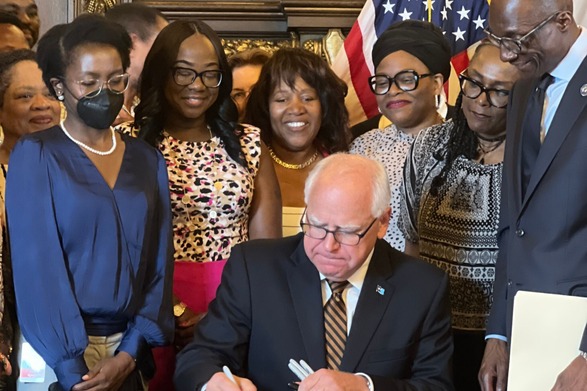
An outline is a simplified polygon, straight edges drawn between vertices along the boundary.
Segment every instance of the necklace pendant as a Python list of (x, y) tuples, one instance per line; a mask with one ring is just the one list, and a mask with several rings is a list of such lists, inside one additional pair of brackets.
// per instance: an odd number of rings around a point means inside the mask
[(184, 195), (181, 199), (182, 204), (187, 205), (189, 205), (191, 200), (190, 196), (188, 194), (184, 194)]

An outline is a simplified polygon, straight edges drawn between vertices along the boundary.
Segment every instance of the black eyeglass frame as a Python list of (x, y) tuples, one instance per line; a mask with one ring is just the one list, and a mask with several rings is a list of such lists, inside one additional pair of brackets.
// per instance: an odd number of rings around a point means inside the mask
[[(305, 208), (300, 220), (300, 226), (304, 235), (309, 237), (313, 239), (323, 240), (327, 237), (328, 233), (331, 233), (336, 241), (338, 243), (342, 245), (354, 246), (358, 245), (363, 237), (367, 234), (374, 224), (378, 219), (376, 217), (362, 233), (343, 232), (338, 230), (329, 230), (323, 227), (320, 227), (303, 221), (306, 214), (306, 210)], [(357, 239), (356, 243), (353, 244), (349, 243), (343, 243), (337, 238), (337, 234), (351, 235), (355, 235)], [(304, 227), (307, 227), (324, 231), (324, 235), (322, 237), (318, 237), (310, 236)]]
[[(392, 83), (396, 85), (399, 89), (405, 92), (415, 91), (418, 88), (420, 79), (435, 75), (431, 73), (421, 74), (414, 70), (405, 70), (399, 72), (392, 77), (384, 74), (376, 74), (368, 78), (368, 82), (372, 92), (376, 95), (384, 95), (388, 93), (391, 88)], [(414, 88), (404, 88), (400, 86), (397, 80), (398, 76), (403, 74), (412, 74), (415, 78), (415, 84)], [(377, 78), (385, 78), (388, 83), (387, 87), (384, 92), (376, 92), (375, 86)]]
[(512, 38), (508, 37), (500, 37), (496, 35), (489, 30), (484, 28), (484, 31), (490, 41), (501, 49), (505, 50), (515, 55), (519, 55), (524, 50), (525, 42), (527, 39), (537, 32), (555, 18), (559, 16), (563, 11), (557, 11), (541, 22), (521, 37), (517, 39)]
[[(469, 77), (463, 73), (458, 76), (460, 83), (460, 88), (463, 95), (468, 98), (473, 99), (478, 98), (481, 94), (485, 93), (488, 101), (491, 106), (498, 108), (506, 108), (508, 103), (507, 100), (504, 105), (500, 106), (494, 103), (491, 97), (491, 92), (495, 92), (504, 93), (509, 97), (510, 90), (508, 90), (493, 88), (488, 88), (481, 83)], [(466, 95), (464, 87), (465, 82), (469, 82), (473, 84), (479, 88), (479, 93), (475, 95)]]
[[(173, 80), (177, 85), (182, 86), (187, 86), (192, 84), (199, 77), (205, 87), (210, 88), (217, 88), (221, 85), (223, 78), (223, 72), (220, 70), (206, 70), (201, 72), (197, 72), (196, 70), (190, 68), (182, 67), (174, 67), (170, 70), (172, 71), (172, 76)], [(188, 83), (182, 83), (178, 82), (177, 77), (177, 71), (186, 71), (192, 73), (191, 81)], [(218, 75), (219, 77), (218, 83), (215, 85), (207, 85), (205, 80), (205, 76), (212, 73)]]

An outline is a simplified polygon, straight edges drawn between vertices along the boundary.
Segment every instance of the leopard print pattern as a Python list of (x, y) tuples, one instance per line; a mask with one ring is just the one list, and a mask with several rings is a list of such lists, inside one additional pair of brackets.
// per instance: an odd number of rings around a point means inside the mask
[[(233, 246), (248, 239), (248, 230), (249, 212), (253, 196), (254, 182), (259, 167), (261, 148), (260, 129), (250, 126), (245, 126), (239, 141), (246, 160), (245, 168), (230, 158), (221, 139), (216, 136), (204, 142), (185, 141), (176, 139), (165, 132), (159, 148), (167, 162), (171, 203), (173, 217), (174, 261), (200, 262), (219, 261), (228, 259)], [(137, 132), (127, 126), (118, 125), (120, 131), (131, 134)]]

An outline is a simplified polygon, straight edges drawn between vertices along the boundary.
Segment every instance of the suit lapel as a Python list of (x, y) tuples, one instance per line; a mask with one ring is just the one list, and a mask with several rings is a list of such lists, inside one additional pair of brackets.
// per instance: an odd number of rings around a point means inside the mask
[(347, 340), (345, 351), (341, 365), (340, 370), (350, 372), (354, 372), (370, 341), (379, 325), (386, 310), (393, 293), (394, 287), (389, 280), (392, 274), (392, 270), (389, 261), (388, 248), (378, 240), (367, 272), (359, 298), (353, 319), (350, 334)]
[[(300, 243), (292, 255), (287, 277), (290, 292), (307, 356), (308, 364), (313, 368), (326, 368), (325, 353), (324, 327), (322, 297), (320, 277), (318, 272), (305, 253), (303, 246), (303, 236), (300, 235), (301, 238)], [(302, 359), (298, 358), (291, 357), (295, 359)]]
[(581, 88), (587, 81), (587, 57), (582, 63), (568, 85), (561, 100), (549, 129), (547, 136), (541, 148), (538, 156), (528, 184), (528, 188), (520, 210), (521, 212), (547, 170), (576, 121), (587, 105), (587, 98), (580, 95)]

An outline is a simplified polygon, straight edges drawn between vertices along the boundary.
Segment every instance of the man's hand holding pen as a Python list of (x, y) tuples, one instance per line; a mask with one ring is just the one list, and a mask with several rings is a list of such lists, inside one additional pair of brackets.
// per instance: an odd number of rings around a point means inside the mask
[(326, 369), (321, 369), (317, 371), (313, 371), (311, 367), (303, 360), (300, 360), (299, 363), (291, 359), (288, 365), (291, 371), (299, 378), (300, 382), (288, 383), (289, 388), (301, 391), (319, 390), (340, 391), (370, 390), (369, 383), (366, 377), (356, 375), (350, 373)]
[(228, 367), (224, 365), (223, 372), (218, 372), (212, 376), (207, 384), (201, 391), (255, 391), (257, 390), (254, 384), (249, 379), (233, 375)]

